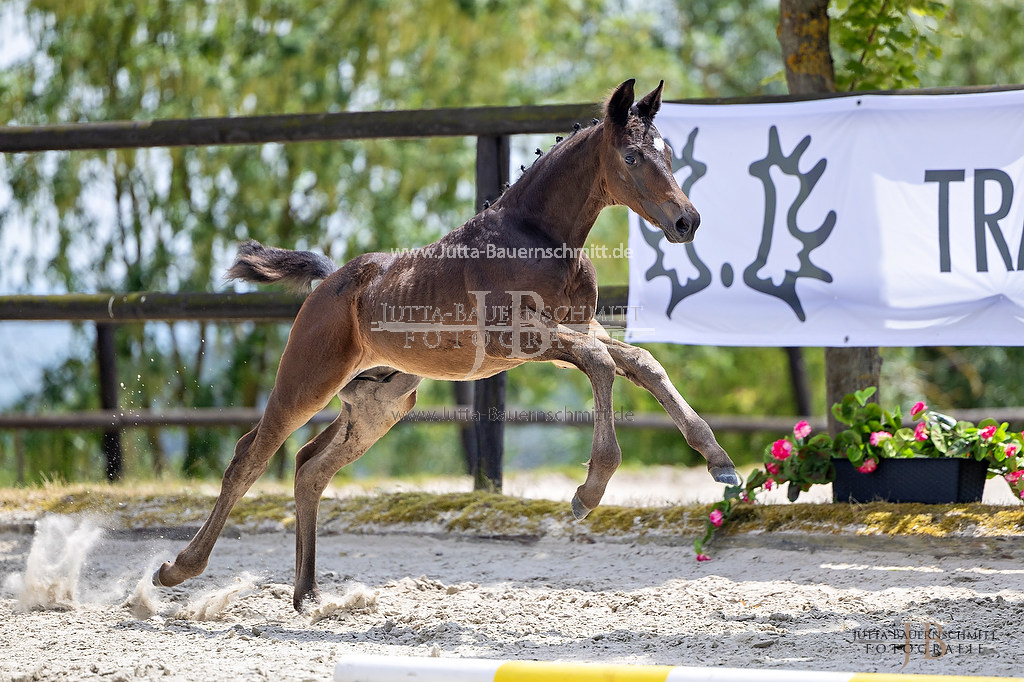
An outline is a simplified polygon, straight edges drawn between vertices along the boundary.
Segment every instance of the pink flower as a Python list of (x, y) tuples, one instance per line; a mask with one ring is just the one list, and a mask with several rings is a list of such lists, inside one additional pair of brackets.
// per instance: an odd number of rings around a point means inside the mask
[(914, 436), (915, 441), (925, 441), (929, 440), (929, 435), (927, 426), (925, 422), (921, 422), (916, 425)]
[(1024, 490), (1022, 490), (1020, 495), (1021, 499), (1024, 499)]
[(1016, 471), (1010, 472), (1004, 475), (1006, 481), (1011, 484), (1015, 484), (1019, 481), (1024, 477), (1024, 470), (1018, 470)]
[(870, 473), (874, 471), (877, 467), (878, 461), (872, 458), (870, 458), (865, 460), (861, 466), (857, 468), (859, 472), (864, 473)]
[(771, 450), (772, 456), (779, 460), (784, 460), (789, 457), (792, 453), (793, 446), (791, 442), (785, 439), (779, 439), (773, 443)]
[(1010, 443), (1005, 446), (1005, 453), (1007, 457), (1012, 457), (1016, 455), (1018, 448), (1016, 444)]
[(749, 494), (745, 491), (741, 491), (739, 495), (740, 500), (744, 502), (750, 502)]
[(877, 432), (872, 432), (869, 438), (870, 445), (876, 446), (886, 439), (892, 438), (892, 434), (888, 432), (884, 431), (875, 431)]
[(716, 527), (720, 527), (723, 522), (723, 515), (721, 511), (717, 509), (715, 509), (710, 512), (709, 516), (709, 520), (712, 525)]
[(765, 490), (771, 491), (772, 487), (773, 487), (774, 481), (772, 478), (769, 478), (765, 481), (764, 486)]
[(703, 553), (699, 553), (701, 554), (697, 554), (696, 559), (698, 562), (709, 561), (710, 557)]
[(802, 420), (794, 426), (794, 434), (797, 438), (802, 439), (807, 437), (811, 432), (811, 428), (809, 424), (806, 420)]
[(915, 418), (921, 413), (927, 409), (927, 405), (923, 402), (919, 401), (911, 408), (911, 417)]
[(983, 439), (987, 440), (992, 438), (995, 434), (997, 430), (997, 426), (991, 425), (981, 429), (979, 432), (979, 436)]
[(769, 462), (764, 465), (767, 471), (772, 474), (778, 474), (780, 470), (779, 466), (773, 462)]

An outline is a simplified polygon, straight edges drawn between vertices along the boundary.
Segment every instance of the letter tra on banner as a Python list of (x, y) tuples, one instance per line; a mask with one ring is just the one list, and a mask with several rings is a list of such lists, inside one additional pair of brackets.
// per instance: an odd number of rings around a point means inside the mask
[(630, 277), (627, 340), (750, 346), (838, 346), (1024, 345), (1024, 90), (960, 95), (862, 95), (783, 104), (711, 105), (663, 104), (657, 128), (670, 146), (677, 178), (703, 218), (691, 244), (670, 244), (658, 229), (633, 214), (630, 219)]

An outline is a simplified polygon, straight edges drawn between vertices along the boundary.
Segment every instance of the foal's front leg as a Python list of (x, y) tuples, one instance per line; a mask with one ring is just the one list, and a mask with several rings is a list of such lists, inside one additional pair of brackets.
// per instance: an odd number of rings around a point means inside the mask
[(596, 335), (604, 344), (615, 363), (617, 370), (632, 382), (650, 392), (661, 404), (680, 430), (688, 444), (702, 454), (707, 462), (708, 470), (716, 481), (730, 485), (738, 485), (742, 482), (730, 457), (718, 443), (711, 428), (688, 404), (672, 384), (665, 370), (649, 351), (611, 338), (605, 333)]
[[(595, 340), (591, 334), (575, 330), (542, 317), (530, 310), (523, 310), (521, 314), (528, 330), (521, 338), (524, 339), (524, 354), (513, 357), (535, 361), (552, 361), (560, 364), (569, 363), (585, 373), (591, 383), (594, 400), (594, 427), (592, 448), (586, 480), (578, 489), (572, 500), (572, 512), (577, 519), (582, 519), (599, 505), (611, 477), (621, 463), (621, 450), (615, 435), (612, 396), (612, 388), (616, 373), (616, 364), (605, 345)], [(537, 336), (542, 336), (542, 350), (528, 344), (536, 342)]]

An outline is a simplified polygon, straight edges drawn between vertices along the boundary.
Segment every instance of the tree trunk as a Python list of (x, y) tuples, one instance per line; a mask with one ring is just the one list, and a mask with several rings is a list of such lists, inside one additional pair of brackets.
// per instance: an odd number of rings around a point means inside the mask
[(803, 349), (799, 347), (788, 347), (784, 349), (787, 358), (790, 374), (790, 381), (793, 389), (794, 405), (799, 416), (809, 416), (813, 414), (813, 407), (810, 388), (803, 355)]
[[(788, 87), (791, 94), (810, 94), (835, 91), (834, 68), (830, 50), (829, 35), (828, 0), (780, 0), (780, 16), (778, 32)], [(825, 349), (826, 379), (826, 408), (830, 434), (835, 435), (840, 427), (831, 414), (831, 405), (839, 401), (848, 393), (871, 386), (879, 386), (880, 380), (881, 360), (877, 346), (852, 348), (843, 347)]]
[(778, 37), (782, 51), (788, 88), (791, 94), (804, 94), (835, 91), (834, 68), (830, 50), (829, 35), (828, 0), (780, 0), (780, 20), (778, 30)]

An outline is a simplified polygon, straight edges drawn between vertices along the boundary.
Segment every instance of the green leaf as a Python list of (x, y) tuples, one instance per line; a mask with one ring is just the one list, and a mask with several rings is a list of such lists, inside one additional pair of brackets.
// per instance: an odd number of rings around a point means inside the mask
[(767, 479), (768, 475), (764, 469), (754, 469), (747, 479), (746, 488), (748, 491), (754, 488), (761, 487)]
[(894, 433), (894, 437), (902, 441), (912, 442), (914, 439), (914, 430), (908, 427), (904, 427), (899, 429)]
[(854, 396), (861, 406), (865, 406), (870, 398), (876, 393), (877, 387), (871, 386), (855, 392)]
[(832, 440), (827, 434), (821, 433), (823, 434), (817, 434), (810, 438), (807, 443), (807, 446), (817, 449), (830, 447)]

